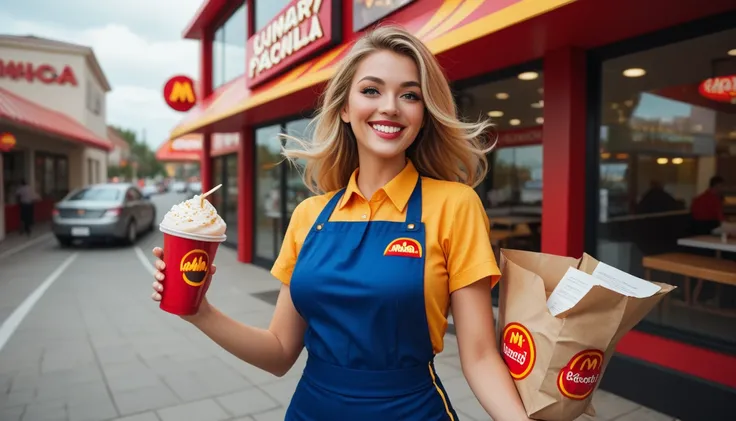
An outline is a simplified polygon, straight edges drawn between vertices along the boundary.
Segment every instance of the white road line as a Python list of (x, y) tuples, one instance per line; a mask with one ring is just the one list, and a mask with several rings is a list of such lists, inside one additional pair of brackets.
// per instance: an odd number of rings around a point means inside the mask
[(41, 242), (49, 239), (52, 237), (52, 233), (47, 233), (28, 241), (13, 248), (0, 253), (0, 259), (6, 258), (23, 250), (31, 246)]
[(135, 252), (141, 262), (146, 270), (147, 270), (152, 274), (150, 275), (155, 275), (156, 271), (154, 266), (153, 265), (148, 259), (140, 247), (135, 247)]
[(23, 301), (23, 302), (3, 323), (0, 327), (0, 352), (9, 339), (33, 307), (46, 291), (75, 259), (78, 257), (78, 253), (74, 253), (65, 260), (53, 273), (49, 275), (39, 287)]

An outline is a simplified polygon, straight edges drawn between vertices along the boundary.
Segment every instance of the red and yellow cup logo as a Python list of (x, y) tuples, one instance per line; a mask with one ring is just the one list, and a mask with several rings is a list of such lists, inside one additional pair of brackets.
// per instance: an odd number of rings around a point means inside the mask
[(506, 325), (502, 334), (502, 351), (504, 360), (509, 369), (511, 376), (516, 380), (521, 380), (527, 377), (532, 371), (536, 357), (536, 351), (534, 341), (530, 332), (523, 325), (513, 322)]
[(588, 397), (595, 388), (600, 378), (604, 357), (603, 352), (594, 349), (590, 349), (577, 353), (564, 368), (559, 373), (557, 382), (558, 388), (564, 397), (576, 400), (582, 400)]
[(201, 286), (207, 278), (209, 266), (209, 256), (204, 250), (196, 249), (185, 254), (180, 263), (180, 272), (181, 270), (183, 280), (189, 285), (195, 287)]

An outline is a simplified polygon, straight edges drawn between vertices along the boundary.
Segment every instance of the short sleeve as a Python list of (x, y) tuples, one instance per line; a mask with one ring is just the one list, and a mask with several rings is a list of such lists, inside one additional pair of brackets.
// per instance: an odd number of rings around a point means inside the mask
[(499, 280), (500, 272), (492, 248), (490, 238), (490, 224), (483, 205), (475, 191), (467, 188), (462, 194), (458, 195), (452, 218), (452, 226), (449, 236), (449, 243), (447, 253), (447, 266), (449, 277), (449, 289), (450, 293), (474, 283), (479, 280), (491, 276), (493, 286)]
[(283, 241), (280, 252), (271, 270), (271, 274), (284, 284), (289, 286), (299, 251), (299, 234), (304, 226), (304, 201), (295, 208), (293, 213)]

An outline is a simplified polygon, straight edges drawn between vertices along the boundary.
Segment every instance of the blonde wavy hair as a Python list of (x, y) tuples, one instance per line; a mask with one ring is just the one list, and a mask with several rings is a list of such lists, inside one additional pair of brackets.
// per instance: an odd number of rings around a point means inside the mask
[(492, 125), (487, 119), (472, 123), (458, 120), (456, 105), (446, 77), (435, 57), (419, 39), (404, 29), (394, 26), (384, 26), (371, 31), (358, 40), (341, 62), (326, 87), (319, 110), (310, 124), (313, 134), (308, 142), (286, 134), (282, 136), (298, 144), (298, 148), (282, 147), (282, 154), (298, 167), (297, 159), (306, 160), (302, 175), (306, 186), (317, 195), (346, 187), (352, 174), (359, 164), (357, 144), (349, 124), (342, 121), (340, 115), (347, 103), (353, 79), (360, 62), (369, 55), (378, 51), (391, 51), (411, 58), (418, 68), (422, 93), (425, 109), (424, 126), (406, 153), (422, 176), (443, 180), (460, 182), (474, 187), (482, 181), (488, 171), (488, 162), (486, 156), (494, 147), (486, 142)]

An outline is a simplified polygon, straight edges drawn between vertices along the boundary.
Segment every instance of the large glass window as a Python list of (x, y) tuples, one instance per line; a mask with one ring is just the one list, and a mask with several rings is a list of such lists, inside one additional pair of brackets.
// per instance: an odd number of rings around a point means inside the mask
[(283, 236), (281, 196), (282, 175), (279, 164), (282, 158), (280, 154), (281, 146), (279, 135), (281, 131), (281, 125), (276, 125), (256, 129), (256, 181), (255, 192), (256, 196), (255, 223), (255, 246), (256, 256), (267, 261), (274, 261), (278, 254)]
[(238, 244), (238, 187), (238, 158), (237, 153), (224, 156), (224, 167), (226, 183), (225, 209), (224, 216), (227, 223), (227, 232), (228, 242), (234, 244)]
[(262, 29), (284, 8), (290, 3), (290, 0), (255, 0), (255, 31), (258, 31)]
[(477, 190), (492, 224), (492, 240), (495, 246), (534, 250), (538, 251), (541, 245), (542, 169), (543, 83), (543, 74), (538, 71), (524, 71), (514, 76), (466, 88), (459, 91), (457, 98), (462, 118), (475, 121), (479, 116), (489, 117), (495, 125), (493, 135), (497, 137), (496, 149), (488, 156), (490, 171)]
[(56, 201), (62, 199), (69, 191), (68, 178), (68, 159), (64, 156), (35, 152), (35, 191), (44, 199), (52, 200)]
[[(733, 237), (724, 241), (718, 236), (719, 227), (736, 223), (736, 105), (732, 101), (736, 88), (736, 57), (733, 52), (736, 29), (718, 33), (618, 57), (602, 62), (599, 193), (597, 254), (599, 259), (638, 276), (645, 276), (642, 257), (671, 252), (709, 256), (717, 259), (736, 260), (736, 254), (713, 249), (736, 247)], [(647, 321), (736, 344), (736, 331), (732, 320), (723, 315), (736, 313), (736, 287), (712, 282), (686, 284), (682, 276), (663, 271), (652, 271), (653, 280), (680, 285), (670, 296), (671, 304), (649, 314)], [(727, 80), (722, 94), (708, 94), (713, 78)], [(709, 242), (717, 246), (706, 248)]]
[(20, 150), (14, 150), (0, 154), (3, 161), (3, 181), (4, 203), (7, 205), (17, 203), (16, 191), (21, 185), (22, 181), (29, 182), (26, 172), (26, 156), (24, 151)]
[(248, 21), (246, 4), (242, 4), (215, 32), (213, 41), (212, 62), (213, 70), (212, 68), (213, 90), (237, 77), (245, 73), (246, 63), (247, 21)]
[(237, 153), (220, 156), (213, 158), (213, 177), (214, 185), (222, 184), (222, 188), (212, 194), (211, 199), (212, 203), (217, 209), (219, 214), (227, 224), (227, 244), (238, 245), (238, 185), (237, 162)]
[(299, 119), (282, 124), (256, 129), (256, 167), (257, 171), (256, 184), (256, 210), (255, 214), (256, 236), (255, 240), (257, 257), (264, 262), (272, 262), (277, 256), (280, 250), (284, 235), (294, 210), (298, 204), (312, 194), (303, 183), (302, 174), (305, 162), (301, 161), (295, 166), (281, 156), (281, 146), (289, 142), (278, 135), (285, 133), (300, 139), (308, 139), (310, 135), (309, 119)]

